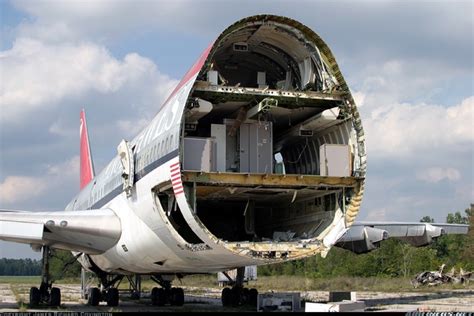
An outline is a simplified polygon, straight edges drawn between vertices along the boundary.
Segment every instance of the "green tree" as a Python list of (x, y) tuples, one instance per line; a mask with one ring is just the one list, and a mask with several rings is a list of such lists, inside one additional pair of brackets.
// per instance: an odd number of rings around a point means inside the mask
[(460, 212), (452, 213), (448, 213), (447, 217), (446, 219), (447, 223), (456, 224), (469, 224), (469, 217), (470, 213), (469, 209), (467, 209), (465, 210), (466, 216), (462, 216)]
[(465, 267), (468, 270), (473, 270), (474, 268), (474, 204), (470, 204), (470, 209), (466, 209), (466, 213), (469, 219), (469, 229), (468, 234), (465, 239), (464, 248), (464, 250), (461, 256), (464, 263), (466, 264)]
[(24, 276), (37, 275), (41, 275), (41, 261), (36, 260), (32, 260), (28, 258), (26, 259), (16, 259), (0, 258), (0, 275)]
[(52, 256), (50, 259), (50, 275), (53, 280), (56, 280), (64, 278), (73, 277), (80, 277), (81, 269), (81, 265), (74, 257), (70, 251), (56, 249), (52, 249)]
[(420, 219), (420, 222), (430, 223), (434, 223), (435, 221), (433, 220), (435, 219), (429, 216), (424, 216), (424, 217)]
[[(440, 262), (450, 266), (465, 267), (472, 266), (472, 261), (468, 260), (469, 256), (465, 251), (468, 244), (465, 243), (469, 240), (466, 235), (445, 235), (438, 238), (431, 247), (435, 250)], [(470, 209), (466, 209), (464, 217), (461, 212), (449, 213), (446, 218), (446, 222), (452, 224), (469, 224), (472, 213)]]
[[(414, 247), (402, 241), (395, 239), (390, 239), (382, 242), (380, 248), (368, 253), (358, 255), (347, 250), (336, 247), (333, 247), (325, 259), (315, 256), (299, 260), (278, 264), (259, 267), (259, 275), (299, 275), (316, 278), (340, 276), (347, 276), (370, 277), (374, 276), (391, 277), (409, 277), (422, 271), (438, 269), (441, 264), (445, 263), (449, 267), (453, 266), (462, 267), (467, 270), (474, 269), (474, 227), (473, 204), (470, 209), (465, 210), (465, 216), (461, 212), (449, 213), (446, 219), (447, 223), (470, 223), (469, 236), (457, 235), (448, 235), (440, 237), (430, 247)], [(429, 216), (425, 216), (419, 221), (433, 223), (434, 219)]]

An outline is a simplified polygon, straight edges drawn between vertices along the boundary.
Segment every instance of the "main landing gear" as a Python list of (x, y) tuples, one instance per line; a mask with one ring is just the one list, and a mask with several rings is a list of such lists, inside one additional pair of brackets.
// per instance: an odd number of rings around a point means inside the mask
[(111, 307), (118, 306), (119, 302), (119, 294), (118, 287), (124, 276), (122, 275), (112, 276), (114, 275), (108, 275), (104, 273), (99, 273), (98, 276), (100, 280), (101, 284), (101, 288), (95, 287), (90, 287), (87, 296), (88, 304), (92, 306), (98, 306), (100, 302), (104, 301), (108, 304), (106, 305)]
[(34, 287), (30, 288), (30, 306), (36, 306), (42, 303), (46, 304), (50, 306), (60, 306), (61, 302), (61, 294), (60, 289), (56, 287), (52, 287), (52, 281), (50, 281), (49, 268), (49, 259), (51, 254), (49, 246), (43, 246), (42, 261), (42, 272), (41, 283), (40, 288)]
[(161, 286), (162, 288), (154, 287), (151, 292), (151, 297), (152, 305), (161, 306), (168, 304), (176, 306), (182, 306), (184, 303), (184, 292), (182, 288), (175, 288), (171, 287), (171, 283), (172, 279), (170, 280), (164, 278), (160, 275), (156, 275), (158, 276), (153, 276), (150, 278)]
[(246, 305), (257, 306), (258, 291), (254, 288), (250, 289), (243, 287), (244, 277), (245, 271), (245, 267), (240, 267), (242, 268), (237, 268), (237, 275), (235, 281), (225, 273), (226, 276), (233, 284), (232, 288), (224, 288), (222, 292), (221, 299), (223, 307), (233, 306)]

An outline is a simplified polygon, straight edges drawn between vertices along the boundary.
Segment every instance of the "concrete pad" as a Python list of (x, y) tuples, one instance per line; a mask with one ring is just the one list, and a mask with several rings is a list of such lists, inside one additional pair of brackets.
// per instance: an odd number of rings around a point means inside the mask
[(365, 303), (361, 301), (343, 301), (341, 302), (318, 303), (306, 302), (305, 308), (305, 312), (364, 312), (365, 308)]

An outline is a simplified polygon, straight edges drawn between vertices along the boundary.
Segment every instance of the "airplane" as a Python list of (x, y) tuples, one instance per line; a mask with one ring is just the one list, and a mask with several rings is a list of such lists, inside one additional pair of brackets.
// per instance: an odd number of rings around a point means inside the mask
[(466, 234), (468, 225), (412, 223), (355, 222), (364, 194), (367, 165), (364, 130), (358, 109), (334, 56), (325, 42), (311, 29), (290, 18), (271, 15), (257, 15), (241, 19), (228, 27), (209, 45), (175, 88), (146, 128), (130, 141), (122, 140), (117, 148), (117, 154), (99, 174), (95, 175), (84, 110), (80, 116), (80, 191), (61, 212), (33, 212), (4, 210), (0, 211), (0, 240), (30, 244), (35, 251), (42, 251), (43, 269), (41, 285), (30, 289), (30, 304), (60, 305), (61, 294), (49, 277), (50, 248), (70, 250), (85, 270), (95, 273), (100, 281), (100, 287), (91, 287), (87, 293), (88, 303), (95, 306), (104, 300), (110, 307), (119, 305), (118, 285), (125, 275), (148, 275), (161, 286), (151, 290), (152, 305), (184, 305), (183, 288), (172, 287), (172, 280), (192, 274), (213, 273), (238, 268), (237, 277), (232, 287), (223, 288), (221, 299), (224, 306), (256, 302), (258, 291), (242, 287), (244, 266), (272, 264), (317, 255), (324, 257), (334, 245), (360, 253), (371, 251), (389, 237), (403, 239), (417, 246), (425, 245), (443, 234)]

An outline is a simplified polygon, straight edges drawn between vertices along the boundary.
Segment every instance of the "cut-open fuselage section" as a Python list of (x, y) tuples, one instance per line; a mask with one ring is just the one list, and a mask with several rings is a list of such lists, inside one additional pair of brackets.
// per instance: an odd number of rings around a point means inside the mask
[(265, 241), (284, 241), (307, 240), (318, 236), (333, 220), (337, 204), (342, 205), (343, 201), (337, 201), (356, 184), (357, 180), (350, 177), (324, 177), (312, 175), (303, 175), (224, 173), (183, 171), (183, 182), (189, 184), (187, 189), (193, 192), (191, 202), (196, 208), (198, 217), (209, 230), (220, 239), (231, 242), (244, 241), (260, 242)]
[(361, 122), (354, 120), (352, 98), (329, 64), (329, 59), (334, 59), (327, 48), (323, 53), (309, 33), (302, 32), (302, 28), (271, 19), (264, 22), (252, 21), (237, 23), (224, 32), (218, 39), (196, 81), (183, 114), (180, 150), (183, 184), (187, 199), (195, 215), (214, 236), (228, 243), (245, 242), (249, 243), (315, 241), (325, 236), (338, 211), (344, 213), (351, 207), (351, 199), (357, 195), (358, 203), (365, 170), (365, 153), (361, 153)]

